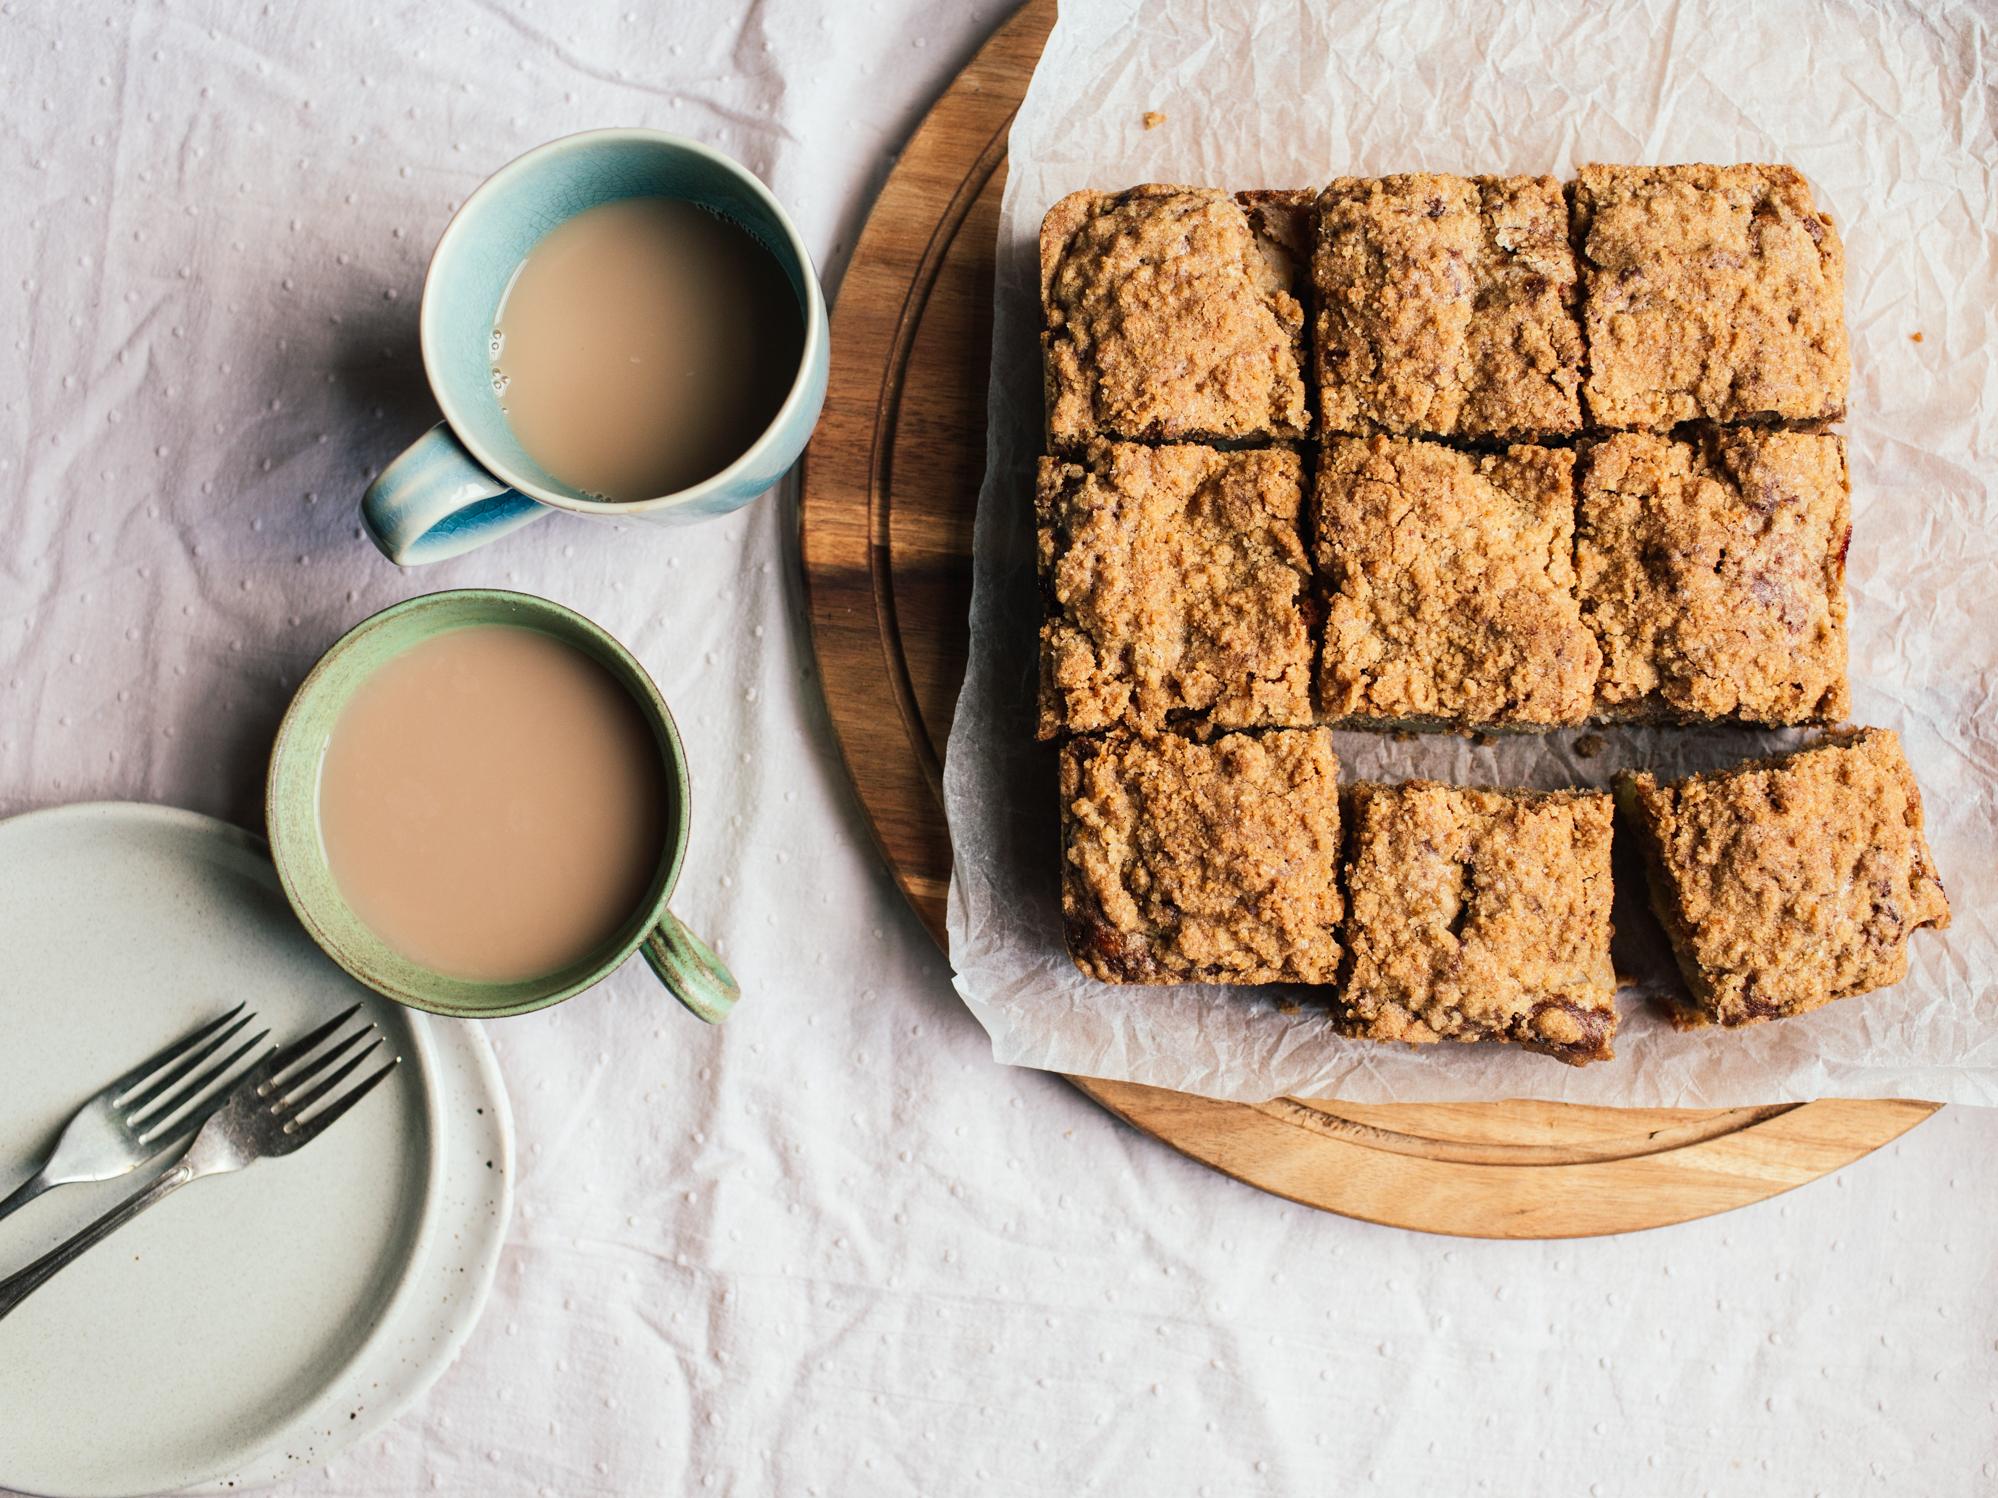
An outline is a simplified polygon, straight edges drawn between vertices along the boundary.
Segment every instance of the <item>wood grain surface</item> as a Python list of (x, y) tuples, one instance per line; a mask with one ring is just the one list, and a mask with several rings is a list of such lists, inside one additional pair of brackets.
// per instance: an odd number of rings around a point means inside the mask
[[(928, 114), (882, 191), (837, 293), (828, 402), (802, 472), (801, 542), (813, 640), (832, 722), (866, 817), (898, 884), (940, 944), (951, 851), (940, 792), (944, 747), (965, 660), (972, 522), (983, 471), (994, 249), (1008, 129), (1054, 19), (1054, 0), (1031, 0), (1000, 28)], [(1719, 1111), (1628, 1110), (1541, 1103), (1363, 1106), (1287, 1097), (1249, 1106), (1086, 1077), (1070, 1079), (1108, 1112), (1228, 1176), (1304, 1204), (1375, 1222), (1432, 1232), (1489, 1237), (1567, 1237), (1619, 1232), (1688, 1220), (1762, 1200), (1835, 1170), (1895, 1137), (1934, 1111), (1932, 1103), (1835, 1101)]]

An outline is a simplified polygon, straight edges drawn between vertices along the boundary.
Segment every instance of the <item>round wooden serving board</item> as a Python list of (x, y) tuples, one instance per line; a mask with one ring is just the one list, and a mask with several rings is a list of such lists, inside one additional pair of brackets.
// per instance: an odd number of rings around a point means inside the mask
[[(896, 880), (940, 944), (951, 849), (940, 795), (943, 753), (965, 660), (973, 514), (982, 476), (994, 256), (1008, 129), (1055, 17), (1054, 0), (1032, 0), (999, 29), (929, 113), (881, 192), (840, 286), (833, 318), (832, 385), (804, 470), (800, 526), (813, 636), (831, 717), (858, 795)], [(1507, 1238), (1600, 1235), (1683, 1221), (1761, 1200), (1833, 1171), (1901, 1134), (1935, 1109), (1928, 1103), (1838, 1101), (1717, 1111), (1629, 1110), (1537, 1103), (1365, 1106), (1289, 1098), (1248, 1106), (1093, 1078), (1070, 1080), (1116, 1116), (1226, 1175), (1302, 1203), (1375, 1222), (1440, 1233)]]

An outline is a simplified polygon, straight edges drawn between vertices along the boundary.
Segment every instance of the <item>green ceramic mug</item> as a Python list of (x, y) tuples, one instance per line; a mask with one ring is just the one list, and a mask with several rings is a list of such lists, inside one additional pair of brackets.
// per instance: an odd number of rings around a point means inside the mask
[[(686, 850), (690, 823), (689, 776), (678, 729), (654, 682), (626, 649), (599, 626), (567, 608), (538, 597), (500, 590), (459, 590), (419, 596), (374, 614), (335, 643), (301, 684), (279, 728), (270, 762), (265, 806), (269, 840), (284, 892), (296, 914), (319, 945), (352, 976), (390, 999), (438, 1014), (477, 1019), (526, 1013), (558, 1003), (598, 983), (639, 950), (661, 981), (690, 1012), (712, 1024), (725, 1018), (739, 997), (739, 986), (716, 954), (667, 909)], [(645, 898), (602, 948), (556, 972), (523, 980), (489, 983), (446, 975), (418, 965), (389, 946), (352, 912), (328, 867), (318, 816), (320, 773), (336, 720), (359, 686), (390, 658), (445, 631), (490, 623), (529, 627), (575, 647), (605, 667), (625, 687), (653, 727), (667, 789), (664, 845)]]

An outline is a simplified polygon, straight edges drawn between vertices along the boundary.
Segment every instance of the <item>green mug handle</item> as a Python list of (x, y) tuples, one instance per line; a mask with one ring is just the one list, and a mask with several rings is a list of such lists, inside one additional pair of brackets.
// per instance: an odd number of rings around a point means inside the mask
[(687, 1010), (706, 1023), (717, 1024), (726, 1019), (742, 994), (737, 980), (713, 949), (668, 910), (662, 910), (659, 921), (645, 938), (640, 950), (660, 981)]

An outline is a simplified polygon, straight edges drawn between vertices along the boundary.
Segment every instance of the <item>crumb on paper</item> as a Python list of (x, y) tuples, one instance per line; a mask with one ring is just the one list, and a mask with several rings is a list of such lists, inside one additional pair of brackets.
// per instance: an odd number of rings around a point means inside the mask
[(1145, 130), (1152, 130), (1165, 123), (1166, 117), (1164, 112), (1156, 110), (1146, 110), (1142, 116), (1142, 123)]
[(1594, 733), (1585, 733), (1576, 739), (1573, 745), (1574, 751), (1578, 758), (1589, 759), (1601, 754), (1607, 743), (1601, 735)]
[(1910, 334), (1911, 341), (1918, 344), (1924, 341), (1924, 335), (1922, 331), (1917, 330)]
[(1667, 1021), (1673, 1030), (1682, 1033), (1697, 1031), (1711, 1027), (1712, 1022), (1705, 1016), (1676, 998), (1668, 998), (1657, 1001)]

